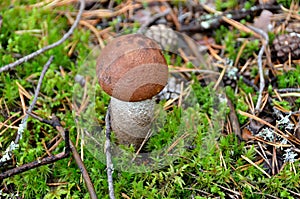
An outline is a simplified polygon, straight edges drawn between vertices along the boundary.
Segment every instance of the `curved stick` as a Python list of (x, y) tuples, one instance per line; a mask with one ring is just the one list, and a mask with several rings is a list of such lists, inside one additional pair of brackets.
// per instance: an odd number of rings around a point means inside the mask
[(45, 52), (46, 51), (51, 49), (61, 44), (71, 35), (72, 35), (79, 22), (85, 6), (85, 0), (80, 0), (80, 9), (77, 16), (75, 21), (69, 30), (61, 39), (56, 42), (38, 50), (28, 55), (21, 58), (14, 62), (4, 66), (0, 68), (0, 73), (6, 71), (15, 67)]

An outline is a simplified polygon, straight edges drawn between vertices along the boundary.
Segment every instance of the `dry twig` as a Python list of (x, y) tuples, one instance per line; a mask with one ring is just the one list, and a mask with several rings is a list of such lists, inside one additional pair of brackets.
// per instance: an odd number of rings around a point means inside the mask
[(252, 26), (247, 26), (252, 30), (256, 32), (256, 33), (261, 35), (264, 40), (262, 40), (262, 46), (259, 52), (257, 59), (258, 66), (259, 70), (260, 82), (259, 93), (255, 109), (260, 112), (261, 110), (262, 95), (265, 85), (264, 75), (262, 63), (262, 56), (269, 42), (269, 38), (267, 33), (260, 29), (256, 28)]
[[(69, 142), (71, 151), (77, 165), (80, 170), (83, 177), (85, 181), (85, 183), (88, 189), (90, 196), (91, 199), (97, 199), (97, 196), (94, 187), (93, 183), (92, 183), (89, 175), (85, 166), (72, 141), (70, 140)], [(58, 119), (55, 115), (53, 115), (51, 120), (46, 120), (42, 118), (32, 114), (30, 114), (33, 118), (37, 119), (42, 122), (48, 124), (57, 129), (60, 133), (63, 138), (66, 139), (66, 132), (65, 130), (60, 123)]]
[(289, 92), (300, 92), (300, 88), (285, 88), (283, 89), (277, 89), (276, 91), (280, 93)]
[(38, 50), (26, 56), (25, 56), (18, 60), (14, 62), (4, 66), (0, 68), (0, 73), (6, 71), (15, 67), (45, 52), (63, 43), (66, 39), (72, 35), (79, 22), (85, 6), (85, 0), (80, 0), (80, 9), (74, 23), (69, 30), (61, 39), (56, 42)]
[(65, 151), (53, 156), (53, 155), (47, 157), (42, 159), (37, 160), (33, 162), (28, 163), (9, 170), (2, 173), (0, 173), (0, 180), (2, 180), (4, 179), (15, 175), (29, 170), (40, 166), (53, 163), (64, 158), (68, 157), (70, 153), (69, 136), (69, 132), (66, 132), (65, 135), (66, 135), (65, 144)]
[(111, 155), (111, 148), (110, 137), (111, 133), (110, 118), (110, 109), (108, 106), (108, 108), (105, 119), (106, 131), (106, 139), (104, 149), (106, 155), (107, 173), (108, 183), (109, 191), (109, 195), (110, 199), (115, 199), (113, 183), (113, 179), (112, 174), (114, 170)]
[(143, 33), (143, 32), (147, 27), (148, 26), (153, 23), (160, 18), (165, 16), (169, 14), (171, 10), (172, 9), (166, 9), (166, 10), (160, 13), (158, 13), (153, 16), (149, 19), (148, 20), (148, 21), (141, 26), (137, 32), (138, 33)]
[(228, 107), (230, 108), (230, 112), (229, 115), (230, 121), (232, 128), (232, 129), (236, 136), (241, 140), (243, 139), (242, 136), (240, 127), (237, 116), (235, 111), (234, 106), (230, 99), (226, 95), (227, 103)]
[(0, 163), (5, 162), (11, 159), (12, 151), (19, 147), (17, 145), (22, 136), (23, 132), (26, 128), (27, 126), (27, 121), (29, 116), (28, 113), (31, 113), (37, 101), (37, 99), (40, 89), (44, 76), (53, 60), (53, 56), (52, 55), (44, 66), (38, 82), (38, 84), (35, 92), (33, 101), (32, 102), (29, 107), (28, 112), (22, 120), (18, 130), (17, 135), (14, 142), (11, 142), (11, 143), (0, 160)]

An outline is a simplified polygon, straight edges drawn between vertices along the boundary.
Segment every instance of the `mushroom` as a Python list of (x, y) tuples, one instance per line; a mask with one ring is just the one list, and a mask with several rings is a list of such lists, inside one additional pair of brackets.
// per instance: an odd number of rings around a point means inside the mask
[(159, 45), (153, 40), (141, 34), (128, 34), (130, 35), (121, 36), (111, 41), (102, 51), (97, 61), (96, 71), (99, 83), (104, 91), (111, 96), (110, 108), (111, 120), (111, 126), (116, 135), (117, 143), (125, 145), (133, 145), (137, 150), (141, 145), (151, 128), (151, 123), (153, 119), (155, 102), (153, 97), (161, 91), (166, 85), (168, 78), (168, 67)]

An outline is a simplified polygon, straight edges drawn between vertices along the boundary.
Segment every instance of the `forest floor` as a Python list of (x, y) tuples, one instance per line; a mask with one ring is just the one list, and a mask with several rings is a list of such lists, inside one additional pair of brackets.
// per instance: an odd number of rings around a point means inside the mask
[[(102, 0), (80, 0), (53, 0), (35, 1), (35, 0), (0, 1), (0, 198), (114, 198), (179, 198), (300, 198), (300, 43), (300, 16), (299, 1), (265, 0), (194, 1)], [(167, 88), (157, 96), (158, 113), (154, 121), (153, 135), (138, 152), (131, 146), (116, 145), (114, 131), (110, 139), (105, 136), (105, 127), (109, 126), (107, 115), (110, 98), (97, 83), (96, 70), (96, 59), (108, 42), (119, 36), (134, 33), (143, 34), (155, 40), (161, 47), (169, 68), (169, 79)], [(106, 165), (106, 160), (111, 154), (112, 164)], [(112, 145), (112, 151), (105, 148), (110, 141)]]

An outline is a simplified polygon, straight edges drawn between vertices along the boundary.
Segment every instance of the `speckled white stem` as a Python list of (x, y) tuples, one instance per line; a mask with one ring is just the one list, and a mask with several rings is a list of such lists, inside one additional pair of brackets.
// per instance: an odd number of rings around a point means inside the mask
[(111, 125), (112, 129), (115, 133), (119, 144), (129, 145), (132, 144), (137, 148), (141, 145), (148, 133), (151, 127), (151, 123), (153, 119), (154, 113), (154, 109), (155, 103), (153, 99), (146, 100), (138, 102), (128, 102), (122, 101), (112, 97), (111, 100)]

